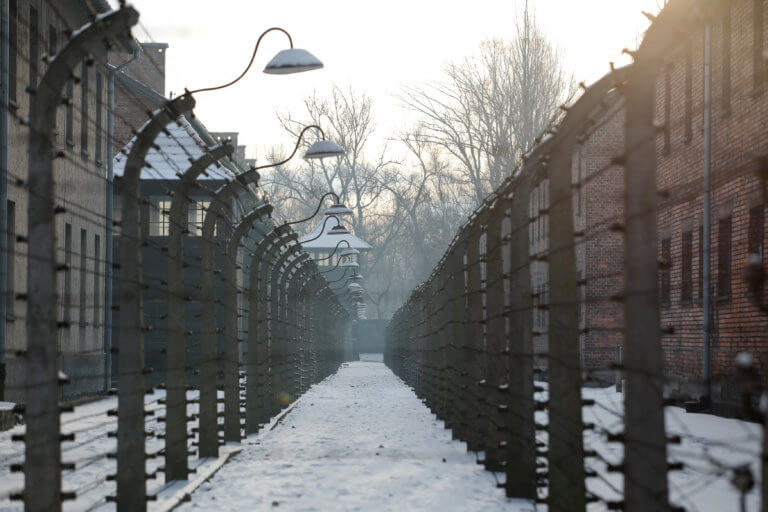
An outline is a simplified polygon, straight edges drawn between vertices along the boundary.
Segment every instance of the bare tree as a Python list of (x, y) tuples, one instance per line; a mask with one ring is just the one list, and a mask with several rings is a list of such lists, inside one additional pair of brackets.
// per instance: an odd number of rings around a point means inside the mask
[(514, 35), (510, 41), (495, 39), (483, 42), (478, 56), (467, 58), (458, 64), (451, 64), (445, 69), (445, 81), (421, 86), (405, 86), (401, 96), (403, 105), (421, 115), (423, 126), (423, 140), (435, 145), (454, 158), (460, 165), (467, 183), (471, 185), (475, 199), (478, 203), (509, 174), (516, 165), (520, 155), (529, 149), (534, 140), (543, 130), (570, 88), (572, 81), (564, 69), (561, 55), (544, 35), (526, 0), (514, 26)]

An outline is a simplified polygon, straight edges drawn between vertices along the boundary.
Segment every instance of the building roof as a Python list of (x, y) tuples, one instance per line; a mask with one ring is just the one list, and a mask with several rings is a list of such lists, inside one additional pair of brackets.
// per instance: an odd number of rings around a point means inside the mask
[[(171, 180), (176, 179), (190, 167), (192, 161), (196, 160), (202, 156), (209, 145), (205, 143), (199, 134), (186, 118), (182, 116), (177, 123), (173, 122), (167, 126), (168, 133), (161, 132), (155, 140), (155, 146), (150, 149), (145, 160), (149, 165), (142, 169), (141, 178), (147, 180)], [(123, 176), (127, 155), (135, 141), (135, 136), (125, 147), (125, 152), (119, 152), (114, 159), (114, 176)], [(218, 167), (214, 163), (206, 169), (211, 178), (217, 178), (221, 179), (232, 176), (231, 172), (223, 167)]]
[[(371, 245), (351, 233), (346, 235), (331, 235), (327, 233), (338, 224), (332, 221), (321, 223), (306, 235), (300, 238), (299, 242), (304, 249), (326, 249), (333, 250), (341, 240), (345, 240), (349, 243), (351, 247), (363, 251), (368, 251), (372, 249)], [(305, 243), (303, 240), (311, 240)], [(314, 237), (319, 237), (312, 241)], [(321, 235), (321, 228), (323, 231)]]

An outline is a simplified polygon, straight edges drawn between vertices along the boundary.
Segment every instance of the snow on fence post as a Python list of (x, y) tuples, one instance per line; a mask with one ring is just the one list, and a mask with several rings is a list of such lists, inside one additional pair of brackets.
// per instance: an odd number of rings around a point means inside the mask
[(549, 347), (548, 368), (549, 382), (548, 475), (548, 506), (551, 511), (578, 511), (586, 509), (586, 500), (581, 387), (582, 383), (580, 363), (577, 273), (572, 202), (572, 178), (571, 167), (574, 138), (570, 132), (557, 137), (557, 146), (542, 157), (540, 164), (544, 169), (549, 182), (550, 192), (543, 208), (549, 208), (549, 244), (547, 257), (549, 264)]
[(233, 153), (235, 149), (229, 142), (210, 150), (190, 165), (180, 178), (174, 189), (169, 216), (168, 255), (168, 279), (167, 308), (168, 321), (166, 397), (165, 470), (165, 481), (186, 480), (188, 473), (188, 463), (186, 401), (186, 387), (187, 383), (185, 334), (186, 330), (185, 313), (185, 304), (188, 300), (185, 296), (183, 250), (183, 235), (187, 230), (182, 230), (183, 215), (190, 200), (188, 194), (195, 185), (195, 181), (211, 164)]
[[(25, 354), (26, 374), (25, 417), (26, 421), (24, 470), (25, 474), (24, 503), (27, 511), (42, 511), (61, 510), (61, 500), (72, 497), (61, 492), (61, 463), (59, 406), (60, 384), (58, 342), (58, 328), (66, 326), (57, 323), (57, 299), (55, 286), (57, 269), (55, 227), (55, 206), (53, 168), (54, 151), (53, 144), (56, 119), (56, 106), (61, 103), (62, 92), (67, 81), (72, 78), (74, 67), (105, 46), (113, 50), (119, 45), (126, 48), (130, 41), (130, 29), (138, 20), (138, 14), (132, 7), (123, 7), (89, 23), (73, 34), (49, 65), (39, 84), (30, 96), (29, 130), (28, 205), (27, 341)], [(140, 436), (143, 444), (143, 422)]]
[(283, 281), (281, 294), (283, 298), (285, 313), (285, 334), (284, 338), (286, 350), (285, 367), (286, 395), (292, 403), (299, 395), (298, 376), (299, 368), (296, 366), (299, 340), (297, 319), (298, 311), (298, 295), (296, 289), (301, 284), (298, 267), (309, 258), (309, 254), (303, 253), (292, 260), (286, 268)]
[(532, 187), (530, 174), (523, 171), (503, 193), (509, 201), (509, 207), (504, 213), (502, 237), (504, 244), (503, 261), (505, 326), (505, 346), (509, 353), (507, 359), (509, 384), (507, 423), (509, 431), (510, 453), (516, 454), (514, 462), (506, 466), (506, 482), (505, 487), (507, 496), (533, 499), (537, 498), (536, 424), (535, 419), (532, 324), (532, 294), (529, 247), (529, 205)]
[(651, 55), (653, 48), (648, 47), (649, 36), (647, 35), (637, 54), (625, 88), (626, 104), (626, 129), (624, 162), (626, 182), (625, 209), (625, 264), (624, 275), (625, 287), (623, 295), (625, 325), (624, 352), (626, 425), (624, 434), (625, 454), (624, 470), (625, 510), (668, 510), (667, 464), (663, 390), (664, 382), (661, 342), (658, 284), (657, 228), (656, 217), (658, 194), (656, 186), (656, 148), (654, 119), (656, 78), (660, 60)]
[[(117, 498), (118, 510), (146, 510), (146, 485), (144, 419), (144, 366), (141, 252), (142, 248), (139, 208), (139, 179), (146, 157), (156, 138), (166, 126), (194, 108), (195, 102), (191, 95), (185, 94), (167, 102), (139, 132), (128, 155), (120, 187), (122, 212), (121, 221), (120, 262), (120, 339), (132, 341), (120, 343), (120, 378), (118, 414), (118, 441)], [(187, 449), (185, 436), (183, 449)]]

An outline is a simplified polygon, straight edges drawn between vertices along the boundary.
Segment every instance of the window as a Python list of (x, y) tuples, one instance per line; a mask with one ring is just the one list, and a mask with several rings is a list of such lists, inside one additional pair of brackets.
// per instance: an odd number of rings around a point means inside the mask
[(671, 92), (672, 82), (671, 78), (672, 72), (672, 64), (667, 64), (665, 67), (665, 72), (664, 79), (665, 83), (664, 110), (664, 153), (666, 154), (671, 151)]
[(725, 112), (729, 111), (731, 106), (731, 17), (731, 10), (729, 5), (726, 9), (722, 22), (722, 68), (723, 72), (722, 81), (722, 107)]
[(692, 44), (689, 40), (686, 47), (685, 64), (685, 109), (684, 118), (685, 127), (684, 142), (691, 142), (693, 134), (692, 130), (693, 106), (693, 79), (692, 75), (693, 71), (692, 60)]
[(79, 293), (79, 325), (81, 329), (84, 329), (86, 325), (86, 280), (87, 276), (86, 269), (87, 262), (86, 258), (87, 254), (87, 233), (85, 229), (80, 229), (80, 244)]
[(671, 239), (667, 237), (661, 240), (661, 253), (660, 276), (660, 298), (661, 306), (666, 307), (670, 306), (671, 296), (671, 281), (670, 283), (672, 261), (671, 260)]
[(729, 298), (731, 291), (731, 246), (732, 224), (732, 217), (728, 216), (719, 220), (718, 225), (718, 261), (717, 296), (720, 298)]
[(754, 11), (753, 14), (753, 84), (754, 92), (758, 93), (762, 91), (764, 80), (763, 33), (763, 14), (764, 9), (763, 4), (764, 0), (753, 0)]
[(66, 85), (66, 97), (67, 101), (66, 110), (65, 137), (66, 144), (70, 147), (74, 147), (73, 131), (74, 115), (73, 107), (74, 87), (74, 82), (70, 79)]
[(14, 315), (15, 295), (15, 253), (16, 251), (15, 202), (11, 201), (7, 201), (7, 219), (6, 217), (7, 250), (6, 269), (7, 281), (6, 285), (7, 287), (6, 314), (8, 319), (12, 319)]
[(102, 146), (103, 136), (102, 132), (103, 102), (103, 76), (101, 72), (97, 70), (96, 77), (96, 100), (95, 123), (95, 160), (97, 164), (102, 164), (103, 160), (102, 153)]
[(57, 30), (53, 25), (49, 26), (48, 49), (48, 56), (53, 57), (57, 54)]
[(764, 207), (762, 204), (754, 207), (749, 210), (748, 254), (751, 262), (754, 258), (755, 261), (762, 262), (764, 258), (764, 250), (765, 216)]
[[(210, 201), (197, 201), (199, 202), (190, 203), (187, 212), (187, 227), (190, 236), (202, 236), (202, 230), (207, 210), (210, 205)], [(214, 231), (213, 236), (216, 236), (216, 225), (214, 225)]]
[(37, 87), (38, 77), (38, 64), (40, 60), (39, 49), (39, 38), (38, 11), (34, 7), (30, 7), (29, 24), (29, 86), (33, 88)]
[(703, 275), (703, 271), (705, 263), (704, 258), (703, 243), (704, 239), (703, 235), (704, 235), (703, 227), (700, 226), (698, 232), (699, 239), (698, 246), (698, 298), (700, 302), (703, 298), (703, 290), (704, 286)]
[(94, 237), (94, 255), (93, 288), (93, 323), (94, 327), (98, 327), (100, 323), (101, 306), (100, 299), (100, 292), (101, 294), (100, 283), (103, 281), (98, 277), (102, 274), (101, 257), (101, 242), (100, 235), (96, 234)]
[(81, 68), (81, 118), (80, 122), (81, 134), (81, 151), (84, 156), (88, 156), (88, 130), (89, 106), (88, 101), (89, 71), (87, 62), (83, 62)]
[(150, 198), (149, 217), (149, 236), (168, 236), (169, 232), (169, 213), (171, 206), (171, 198), (164, 196), (158, 196)]
[(71, 319), (70, 312), (70, 307), (72, 302), (71, 277), (72, 240), (72, 226), (68, 222), (65, 226), (65, 259), (63, 305), (63, 321), (68, 323)]
[(8, 64), (9, 70), (9, 99), (11, 103), (15, 104), (17, 100), (17, 66), (18, 44), (18, 19), (17, 0), (10, 0), (9, 9), (9, 60)]
[(682, 233), (681, 244), (681, 263), (682, 267), (681, 274), (681, 295), (680, 300), (684, 303), (690, 303), (692, 300), (692, 256), (693, 234), (690, 230)]

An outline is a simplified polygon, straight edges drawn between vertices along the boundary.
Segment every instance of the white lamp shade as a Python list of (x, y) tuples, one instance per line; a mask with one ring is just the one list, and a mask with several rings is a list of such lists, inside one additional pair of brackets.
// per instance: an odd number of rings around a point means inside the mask
[(344, 226), (339, 224), (335, 226), (328, 231), (328, 235), (343, 235), (350, 234), (350, 231), (345, 228)]
[(303, 49), (290, 48), (281, 51), (265, 66), (264, 73), (271, 74), (289, 74), (303, 72), (323, 68), (323, 63), (308, 51)]
[(304, 159), (317, 159), (342, 156), (345, 154), (345, 150), (340, 146), (334, 142), (329, 140), (320, 140), (313, 143), (304, 155)]
[(360, 251), (356, 249), (352, 248), (348, 248), (348, 249), (343, 250), (340, 254), (341, 257), (345, 257), (353, 255), (359, 255)]
[(346, 268), (359, 268), (359, 264), (357, 262), (351, 261), (345, 261), (347, 262), (342, 262), (339, 267)]
[(339, 203), (333, 205), (329, 208), (324, 211), (324, 215), (334, 215), (338, 216), (343, 215), (352, 215), (355, 213), (343, 204)]

